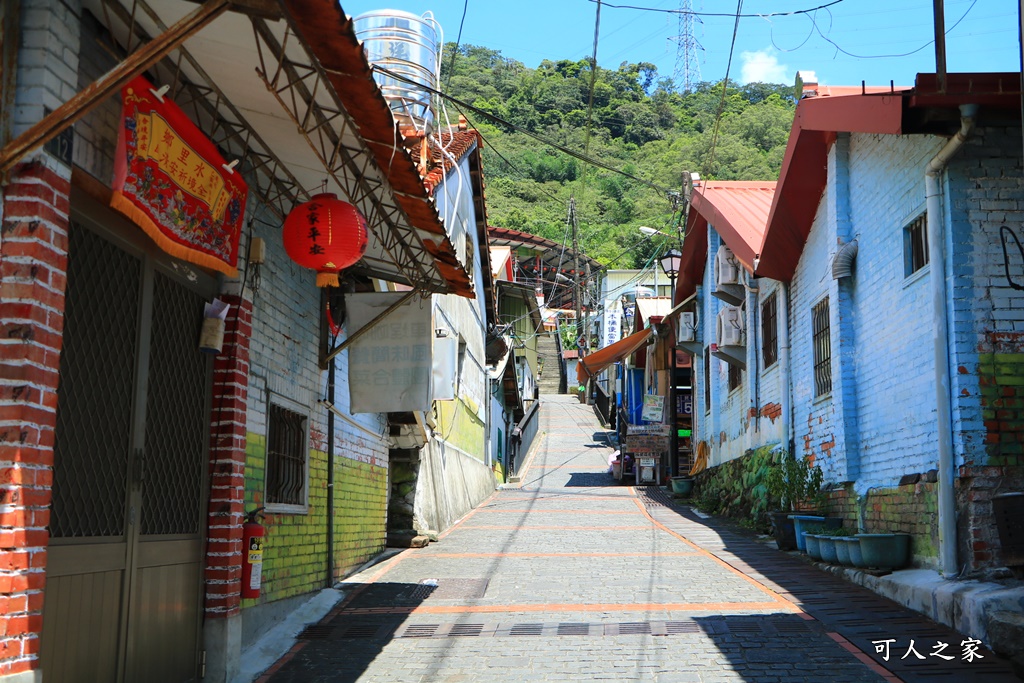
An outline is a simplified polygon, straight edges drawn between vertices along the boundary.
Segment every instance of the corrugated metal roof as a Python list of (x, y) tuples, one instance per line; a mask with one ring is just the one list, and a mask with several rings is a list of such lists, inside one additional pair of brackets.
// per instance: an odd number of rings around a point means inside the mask
[(748, 271), (753, 271), (753, 261), (760, 249), (775, 193), (776, 183), (772, 181), (704, 181), (694, 188), (687, 230), (683, 245), (679, 284), (675, 293), (675, 301), (682, 301), (693, 293), (702, 279), (707, 258), (707, 225), (711, 224)]

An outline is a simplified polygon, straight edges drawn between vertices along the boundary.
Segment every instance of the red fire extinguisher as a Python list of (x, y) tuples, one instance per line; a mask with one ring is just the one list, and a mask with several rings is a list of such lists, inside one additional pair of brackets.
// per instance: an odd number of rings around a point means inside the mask
[(265, 528), (256, 521), (257, 516), (262, 517), (263, 506), (246, 513), (246, 521), (243, 527), (243, 553), (241, 598), (256, 598), (260, 597), (263, 557), (263, 545), (265, 533)]

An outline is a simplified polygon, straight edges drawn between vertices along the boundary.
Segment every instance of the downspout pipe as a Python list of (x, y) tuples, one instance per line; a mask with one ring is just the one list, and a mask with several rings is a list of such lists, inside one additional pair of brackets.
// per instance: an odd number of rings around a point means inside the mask
[[(326, 513), (327, 518), (326, 531), (326, 548), (327, 552), (326, 565), (325, 588), (331, 588), (334, 584), (334, 505), (335, 501), (334, 492), (334, 452), (335, 430), (335, 411), (328, 409), (327, 414), (327, 490)], [(328, 385), (327, 390), (329, 404), (333, 406), (336, 398), (335, 391), (336, 358), (332, 357), (328, 364)]]
[(781, 391), (781, 435), (783, 450), (791, 457), (795, 457), (792, 447), (791, 430), (792, 421), (790, 348), (789, 331), (790, 326), (789, 313), (789, 284), (781, 281), (778, 288), (779, 296), (778, 309), (779, 327), (778, 331), (779, 343), (779, 356)]
[(939, 556), (941, 573), (947, 578), (958, 575), (954, 479), (955, 471), (951, 409), (946, 277), (944, 245), (946, 240), (945, 222), (942, 215), (940, 178), (949, 160), (963, 145), (974, 129), (977, 105), (961, 105), (961, 128), (928, 164), (925, 173), (926, 205), (926, 225), (931, 266), (931, 288), (934, 323), (933, 330), (938, 448), (938, 492)]

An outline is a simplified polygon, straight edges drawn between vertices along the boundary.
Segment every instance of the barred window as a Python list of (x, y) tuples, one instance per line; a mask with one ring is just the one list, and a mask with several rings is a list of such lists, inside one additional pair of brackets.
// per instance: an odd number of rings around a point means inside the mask
[(815, 386), (815, 398), (830, 393), (832, 388), (831, 365), (830, 334), (829, 303), (826, 297), (812, 308), (813, 352), (813, 362)]
[(728, 366), (728, 381), (729, 391), (736, 389), (742, 384), (742, 369), (736, 365), (730, 363)]
[(269, 422), (265, 471), (266, 500), (267, 506), (305, 507), (307, 502), (306, 496), (307, 482), (306, 435), (307, 417), (278, 405), (271, 404), (269, 410)]
[(710, 412), (711, 406), (710, 386), (711, 378), (710, 366), (711, 364), (711, 351), (710, 346), (705, 348), (703, 363), (704, 377), (704, 403), (706, 412)]
[(776, 363), (778, 358), (777, 302), (777, 292), (772, 292), (766, 299), (762, 305), (761, 325), (762, 329), (762, 345), (763, 367), (767, 369)]
[(910, 276), (928, 264), (929, 258), (927, 239), (927, 228), (924, 214), (922, 214), (905, 227), (903, 232), (904, 246), (905, 276)]

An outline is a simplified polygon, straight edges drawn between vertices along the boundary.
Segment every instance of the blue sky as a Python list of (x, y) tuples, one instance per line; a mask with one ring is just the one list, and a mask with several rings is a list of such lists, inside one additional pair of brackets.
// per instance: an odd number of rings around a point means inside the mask
[[(808, 15), (740, 18), (730, 78), (742, 82), (759, 81), (792, 83), (797, 70), (813, 70), (823, 85), (858, 85), (863, 79), (869, 85), (913, 85), (915, 73), (935, 71), (934, 46), (926, 45), (933, 36), (932, 0), (844, 0)], [(592, 55), (596, 4), (593, 0), (469, 0), (461, 42), (491, 47), (533, 69), (544, 59), (580, 59)], [(1019, 71), (1018, 12), (1019, 0), (945, 0), (947, 71)], [(682, 0), (611, 0), (602, 7), (598, 59), (604, 68), (615, 68), (623, 61), (657, 64), (660, 76), (671, 77), (675, 69), (678, 15), (610, 6), (619, 5), (678, 10)], [(725, 76), (734, 18), (705, 16), (695, 23), (695, 37), (700, 44), (698, 63), (702, 80), (717, 81)], [(387, 7), (421, 14), (430, 10), (443, 27), (445, 41), (455, 41), (466, 0), (342, 0), (342, 7), (350, 16)], [(756, 15), (811, 9), (835, 0), (744, 0), (742, 13)], [(695, 12), (735, 13), (736, 0), (689, 0)]]

